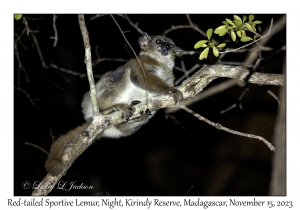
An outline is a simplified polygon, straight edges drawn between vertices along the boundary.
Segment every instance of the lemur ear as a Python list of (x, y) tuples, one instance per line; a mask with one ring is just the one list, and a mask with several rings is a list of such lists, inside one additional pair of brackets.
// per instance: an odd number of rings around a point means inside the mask
[(150, 36), (149, 37), (147, 33), (143, 33), (143, 36), (139, 37), (138, 42), (140, 46), (141, 49), (144, 49), (148, 46), (151, 41), (151, 37)]

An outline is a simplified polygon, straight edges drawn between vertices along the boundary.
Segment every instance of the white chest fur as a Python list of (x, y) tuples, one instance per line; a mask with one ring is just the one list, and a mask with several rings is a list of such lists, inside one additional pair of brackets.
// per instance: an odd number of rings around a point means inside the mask
[[(117, 104), (122, 103), (130, 105), (132, 101), (141, 101), (141, 102), (146, 100), (146, 97), (147, 91), (135, 85), (131, 82), (128, 82), (122, 93), (115, 99), (114, 104)], [(148, 97), (152, 97), (154, 95), (149, 93), (148, 92)]]

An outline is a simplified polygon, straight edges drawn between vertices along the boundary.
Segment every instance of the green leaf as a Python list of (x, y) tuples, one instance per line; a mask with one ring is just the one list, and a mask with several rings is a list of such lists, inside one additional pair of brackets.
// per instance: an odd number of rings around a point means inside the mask
[(252, 30), (256, 32), (256, 28), (254, 24), (252, 26)]
[(241, 26), (242, 25), (242, 21), (240, 19), (236, 19), (235, 18), (234, 23), (236, 26)]
[(240, 30), (241, 34), (241, 37), (245, 37), (246, 35), (246, 34), (245, 30)]
[(207, 44), (203, 44), (205, 45), (202, 45), (202, 47), (207, 47)]
[(236, 40), (236, 36), (235, 32), (231, 31), (230, 36), (231, 34), (231, 38), (234, 42)]
[(226, 20), (229, 24), (234, 25), (234, 24), (231, 20), (226, 18)]
[(257, 20), (252, 23), (257, 24), (261, 24), (262, 22), (263, 21), (259, 21)]
[(242, 37), (241, 40), (243, 42), (247, 42), (252, 40), (254, 40), (250, 37), (244, 36), (246, 37)]
[(246, 28), (250, 29), (248, 30), (253, 30), (250, 24), (249, 23), (245, 23)]
[(213, 29), (212, 28), (211, 28), (207, 30), (206, 34), (208, 38), (209, 41), (212, 35), (213, 31)]
[(219, 56), (219, 52), (217, 48), (215, 47), (211, 48), (213, 49), (213, 53), (217, 58)]
[(201, 40), (199, 41), (194, 45), (194, 49), (197, 49), (203, 46), (208, 40)]
[(255, 16), (256, 15), (249, 15), (249, 21), (252, 22), (254, 20)]
[(229, 26), (225, 29), (230, 30), (234, 28), (235, 27), (231, 26)]
[(229, 25), (226, 21), (222, 21), (223, 24), (227, 26), (229, 26)]
[(221, 30), (219, 34), (219, 36), (224, 36), (226, 34), (227, 30), (226, 28), (225, 28)]
[(244, 27), (240, 26), (238, 27), (237, 27), (236, 31), (239, 31), (243, 29), (243, 28)]
[(233, 16), (235, 20), (240, 20), (242, 23), (242, 19), (237, 15), (235, 15)]
[(215, 47), (215, 44), (213, 42), (209, 42), (208, 45), (211, 47)]
[(243, 18), (243, 23), (247, 20), (247, 16), (244, 15)]
[(202, 60), (205, 58), (206, 59), (208, 55), (209, 49), (210, 48), (205, 48), (207, 49), (204, 49), (202, 53), (200, 55), (199, 59)]
[(236, 32), (239, 37), (242, 37), (242, 32), (240, 31), (238, 31)]
[(22, 14), (14, 14), (14, 19), (19, 20), (22, 18)]
[(218, 48), (222, 48), (226, 46), (226, 43), (221, 43), (223, 44), (220, 44), (216, 47)]
[(261, 37), (260, 35), (256, 34), (254, 36), (254, 40), (255, 40)]
[(214, 32), (215, 34), (219, 34), (221, 30), (227, 27), (226, 25), (222, 25), (222, 26), (217, 27)]

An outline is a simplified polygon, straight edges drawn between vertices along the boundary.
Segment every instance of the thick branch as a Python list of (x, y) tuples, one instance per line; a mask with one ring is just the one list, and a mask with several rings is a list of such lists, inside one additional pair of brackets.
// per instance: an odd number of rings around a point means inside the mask
[[(92, 122), (73, 144), (67, 148), (63, 156), (64, 161), (67, 162), (67, 167), (62, 173), (55, 177), (48, 174), (39, 185), (49, 187), (41, 187), (35, 190), (31, 195), (47, 195), (53, 189), (48, 186), (55, 186), (55, 185), (66, 172), (71, 165), (82, 152), (90, 146), (93, 140), (100, 132), (109, 127), (123, 122), (120, 112), (115, 112), (108, 115), (103, 115), (98, 117), (94, 117)], [(233, 79), (243, 80), (251, 72), (241, 67), (218, 65), (207, 66), (196, 72), (193, 76), (186, 80), (177, 88), (182, 91), (184, 99), (193, 97), (200, 92), (212, 81), (220, 77), (235, 78)], [(164, 95), (157, 96), (149, 99), (147, 104), (143, 102), (135, 106), (135, 111), (130, 119), (140, 116), (140, 112), (146, 110), (147, 108), (151, 111), (161, 109), (167, 107), (175, 107), (173, 96), (165, 93)], [(264, 85), (275, 85), (282, 86), (284, 76), (277, 74), (254, 73), (248, 81), (255, 84)]]
[[(194, 96), (203, 90), (209, 83), (218, 78), (221, 77), (243, 80), (250, 74), (250, 71), (242, 67), (237, 66), (219, 65), (215, 65), (211, 66), (206, 66), (201, 69), (190, 78), (184, 81), (181, 86), (177, 88), (182, 91), (184, 95), (184, 98), (190, 97)], [(284, 79), (283, 75), (277, 74), (270, 74), (255, 72), (251, 76), (247, 82), (260, 85), (270, 85), (283, 86), (283, 79)]]

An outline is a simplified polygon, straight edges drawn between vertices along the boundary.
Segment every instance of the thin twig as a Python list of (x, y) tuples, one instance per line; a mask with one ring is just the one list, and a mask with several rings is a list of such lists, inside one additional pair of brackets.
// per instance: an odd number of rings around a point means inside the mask
[(39, 45), (39, 43), (34, 33), (31, 33), (32, 31), (27, 22), (25, 18), (23, 18), (24, 22), (26, 26), (26, 28), (25, 28), (28, 33), (30, 32), (30, 34), (33, 39), (35, 45), (37, 49), (38, 54), (42, 65), (43, 66), (43, 70), (46, 76), (51, 83), (53, 85), (57, 88), (58, 88), (62, 90), (64, 89), (58, 85), (49, 77), (47, 71), (46, 73), (45, 69), (54, 68), (60, 71), (70, 74), (78, 76), (82, 78), (86, 76), (86, 74), (84, 73), (80, 73), (73, 71), (72, 70), (60, 67), (55, 64), (51, 63), (50, 65), (47, 65), (44, 59), (43, 54)]
[(171, 119), (179, 126), (184, 130), (186, 130), (186, 127), (182, 125), (178, 119), (174, 116), (169, 114), (166, 114), (165, 117), (165, 119), (169, 119), (170, 118)]
[(119, 24), (118, 24), (113, 15), (111, 15), (112, 18), (119, 29), (126, 42), (134, 54), (134, 55), (136, 58), (140, 67), (141, 68), (144, 75), (145, 78), (145, 74), (142, 66), (138, 58), (138, 57), (133, 48), (127, 39)]
[(190, 193), (192, 190), (193, 188), (194, 190), (194, 185), (190, 185), (190, 186), (186, 192), (185, 195), (186, 196), (190, 195)]
[(90, 22), (91, 21), (99, 17), (106, 16), (108, 14), (98, 14), (93, 16), (90, 18)]
[[(230, 88), (236, 85), (242, 86), (241, 85), (242, 82), (235, 80), (228, 80), (226, 81), (225, 81), (212, 87), (206, 89), (202, 92), (191, 99), (183, 101), (182, 104), (182, 105), (189, 106), (211, 96), (215, 95), (221, 92), (225, 91)], [(164, 110), (166, 114), (176, 112), (180, 110), (180, 107), (176, 106), (177, 107), (167, 108)]]
[(220, 130), (221, 130), (237, 135), (243, 136), (245, 137), (257, 139), (263, 142), (268, 146), (271, 151), (275, 151), (275, 149), (273, 145), (268, 141), (265, 138), (251, 134), (244, 133), (227, 128), (218, 123), (215, 123), (194, 112), (185, 106), (180, 106), (182, 109), (193, 115), (198, 118), (198, 119), (207, 123)]
[[(272, 29), (272, 33), (268, 36), (263, 39), (259, 42), (259, 45), (255, 46), (254, 47), (250, 49), (248, 54), (244, 61), (244, 66), (248, 66), (248, 65), (253, 63), (257, 56), (257, 49), (261, 47), (259, 46), (264, 46), (273, 36), (283, 29), (286, 25), (286, 16), (284, 15), (282, 15), (281, 18), (274, 23)], [(269, 29), (270, 30), (266, 30), (261, 34), (265, 34), (269, 32), (271, 30)], [(260, 52), (260, 49), (259, 50)]]
[(278, 105), (280, 105), (280, 101), (278, 97), (270, 90), (267, 90), (267, 94), (268, 92), (278, 103)]
[[(184, 75), (179, 78), (179, 79), (175, 81), (175, 85), (177, 85), (182, 81), (187, 78), (189, 78), (189, 75), (195, 71), (199, 66), (200, 68), (200, 65), (199, 64), (195, 64), (192, 68), (187, 71), (184, 72)], [(179, 70), (183, 71), (183, 69), (181, 69)], [(179, 69), (175, 68), (176, 69), (178, 70)]]
[(190, 55), (199, 54), (202, 52), (200, 51), (189, 51), (183, 50), (182, 56), (183, 55)]
[(55, 135), (54, 137), (52, 130), (52, 126), (50, 126), (50, 135), (52, 140), (52, 144), (53, 143), (55, 139)]
[[(262, 36), (260, 34), (254, 31), (247, 28), (244, 28), (244, 30), (254, 33), (255, 35)], [(233, 30), (236, 31), (236, 30), (237, 29)]]
[(189, 23), (193, 28), (194, 29), (204, 36), (206, 37), (206, 33), (200, 29), (197, 25), (193, 23), (190, 17), (191, 16), (187, 14), (186, 16), (188, 20)]
[(15, 87), (13, 88), (25, 94), (29, 101), (34, 105), (36, 105), (34, 101), (39, 100), (37, 99), (31, 99), (30, 95), (24, 90), (18, 87)]
[(194, 28), (190, 25), (179, 25), (175, 26), (170, 26), (172, 27), (166, 30), (161, 34), (165, 35), (166, 35), (166, 34), (178, 29), (190, 28)]
[(25, 142), (26, 145), (29, 145), (37, 148), (43, 152), (48, 156), (49, 154), (46, 150), (39, 146), (35, 144), (29, 142)]
[[(129, 24), (136, 29), (139, 33), (143, 35), (145, 33), (142, 29), (138, 27), (138, 21), (137, 23), (133, 23), (129, 17), (127, 16), (129, 15), (124, 14), (126, 15), (118, 14), (114, 14), (121, 17), (128, 21)], [(106, 16), (104, 15), (95, 15), (91, 17), (90, 20), (93, 20), (99, 17)]]
[[(14, 41), (16, 45), (18, 42), (20, 42), (20, 40), (23, 35), (26, 31), (26, 29), (27, 31), (26, 26), (21, 33), (16, 39), (16, 40)], [(25, 49), (26, 49), (26, 48), (25, 47)]]
[(143, 30), (138, 27), (138, 22), (134, 24), (130, 19), (128, 16), (129, 15), (124, 15), (125, 19), (129, 22), (130, 25), (136, 29), (139, 33), (143, 35), (145, 32)]
[(100, 63), (104, 61), (111, 61), (124, 62), (128, 62), (128, 59), (118, 58), (99, 58), (93, 61), (93, 67), (94, 67)]
[[(144, 82), (147, 88), (147, 82), (145, 73), (143, 68), (138, 58), (138, 57), (133, 48), (127, 39), (119, 24), (118, 24), (113, 15), (111, 15), (112, 18), (122, 34), (122, 35), (124, 38), (126, 42), (131, 49), (134, 54), (134, 56), (135, 56), (138, 63), (143, 74), (144, 80)], [(146, 101), (148, 101), (148, 92), (146, 88)]]
[(237, 102), (233, 104), (227, 108), (220, 111), (221, 114), (223, 114), (229, 111), (238, 106), (241, 111), (243, 108), (242, 104), (241, 102), (247, 91), (249, 91), (248, 84), (247, 82), (245, 89), (244, 87), (244, 89)]
[(78, 76), (81, 78), (85, 77), (88, 75), (85, 73), (80, 73), (72, 70), (57, 66), (57, 65), (52, 63), (48, 66), (45, 66), (49, 68), (51, 67), (63, 72), (73, 75)]
[(178, 29), (191, 28), (197, 31), (201, 34), (206, 37), (205, 31), (204, 33), (196, 24), (192, 22), (190, 16), (187, 14), (186, 16), (189, 23), (189, 25), (184, 25), (170, 26), (172, 27), (168, 29), (163, 32), (163, 35), (167, 35), (166, 34)]
[(44, 20), (44, 18), (43, 17), (35, 18), (31, 18), (30, 16), (26, 16), (26, 20), (27, 19), (31, 21)]
[(237, 104), (235, 103), (233, 104), (227, 108), (223, 110), (220, 111), (221, 114), (223, 114), (231, 110), (236, 107), (237, 107)]
[(27, 73), (21, 61), (19, 53), (17, 46), (17, 44), (14, 44), (15, 54), (17, 58), (19, 66), (18, 64), (18, 87), (20, 87), (20, 79), (19, 74), (20, 76), (20, 71), (23, 71), (25, 75), (26, 80), (28, 84), (30, 83)]
[[(43, 67), (43, 70), (46, 76), (52, 85), (56, 86), (55, 87), (60, 89), (63, 90), (63, 88), (58, 85), (49, 77), (47, 72), (44, 70), (49, 68), (49, 66), (47, 66), (44, 60), (43, 55), (41, 50), (37, 39), (34, 33), (30, 33), (31, 37), (32, 37), (36, 47), (37, 47), (37, 49), (39, 56), (41, 62)], [(26, 30), (28, 31), (31, 31), (30, 27), (29, 27), (27, 23), (26, 27), (30, 30)], [(28, 22), (26, 21), (25, 21), (26, 23)]]
[(56, 21), (57, 15), (54, 14), (53, 17), (53, 22), (54, 36), (51, 36), (50, 39), (54, 39), (53, 47), (56, 47), (57, 45), (58, 39), (58, 35), (56, 27)]

